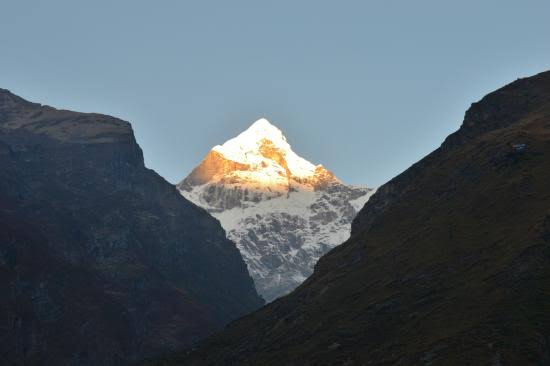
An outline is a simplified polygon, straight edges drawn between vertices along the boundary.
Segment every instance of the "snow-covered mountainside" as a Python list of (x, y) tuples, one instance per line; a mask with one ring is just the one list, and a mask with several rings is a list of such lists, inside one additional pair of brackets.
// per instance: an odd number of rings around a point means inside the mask
[(301, 283), (312, 273), (313, 267), (319, 257), (349, 237), (351, 221), (375, 190), (364, 186), (345, 185), (321, 165), (314, 165), (294, 153), (282, 132), (265, 119), (260, 119), (238, 136), (212, 149), (201, 163), (177, 187), (187, 199), (204, 208), (220, 221), (230, 239), (236, 242), (259, 292), (268, 302), (289, 292)]

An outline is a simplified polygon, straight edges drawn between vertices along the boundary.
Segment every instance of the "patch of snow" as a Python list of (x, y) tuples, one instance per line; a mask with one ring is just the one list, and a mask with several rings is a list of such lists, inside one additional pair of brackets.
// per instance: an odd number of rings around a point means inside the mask
[[(372, 195), (376, 193), (376, 189), (370, 189), (368, 193), (353, 200), (349, 201), (349, 202), (357, 212), (361, 210)], [(353, 186), (358, 188), (362, 186)], [(365, 185), (364, 188), (368, 188)]]

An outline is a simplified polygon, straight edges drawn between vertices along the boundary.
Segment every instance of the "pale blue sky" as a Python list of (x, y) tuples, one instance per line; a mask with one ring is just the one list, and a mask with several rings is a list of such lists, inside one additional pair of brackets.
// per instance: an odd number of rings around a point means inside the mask
[(148, 165), (173, 183), (184, 177), (213, 146), (237, 134), (259, 117), (266, 117), (283, 130), (296, 152), (315, 163), (322, 163), (346, 182), (380, 185), (435, 148), (460, 125), (465, 109), (485, 94), (517, 78), (550, 69), (550, 0), (439, 1), (152, 1), (0, 0), (0, 86), (31, 100), (63, 108), (109, 114), (131, 121)]

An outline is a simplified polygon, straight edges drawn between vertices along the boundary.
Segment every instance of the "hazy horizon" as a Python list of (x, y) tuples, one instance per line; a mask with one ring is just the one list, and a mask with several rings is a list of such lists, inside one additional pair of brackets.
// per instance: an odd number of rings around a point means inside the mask
[(4, 4), (0, 18), (1, 66), (0, 86), (31, 101), (65, 109), (109, 114), (131, 122), (148, 166), (173, 183), (185, 177), (211, 148), (239, 134), (262, 116), (281, 129), (296, 153), (315, 164), (322, 164), (347, 183), (379, 186), (440, 145), (444, 138), (460, 126), (466, 108), (486, 94), (514, 80), (550, 69), (549, 21), (550, 3), (542, 1), (507, 2), (495, 1), (442, 4), (438, 1), (377, 3), (352, 1), (337, 5), (326, 2), (247, 2), (186, 4), (171, 2), (161, 6), (144, 1), (96, 2), (84, 5), (65, 0), (52, 3), (31, 0)]

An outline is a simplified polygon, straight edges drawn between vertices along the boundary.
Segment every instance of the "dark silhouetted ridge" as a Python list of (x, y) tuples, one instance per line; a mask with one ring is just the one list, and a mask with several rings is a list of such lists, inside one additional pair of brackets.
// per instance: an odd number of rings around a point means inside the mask
[(227, 240), (219, 223), (204, 211), (184, 199), (171, 184), (144, 166), (142, 151), (136, 143), (130, 124), (110, 116), (66, 111), (28, 102), (4, 90), (0, 92), (0, 365), (121, 365), (184, 347), (222, 327), (229, 321), (258, 308), (263, 302), (256, 292), (235, 244)]

